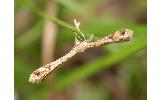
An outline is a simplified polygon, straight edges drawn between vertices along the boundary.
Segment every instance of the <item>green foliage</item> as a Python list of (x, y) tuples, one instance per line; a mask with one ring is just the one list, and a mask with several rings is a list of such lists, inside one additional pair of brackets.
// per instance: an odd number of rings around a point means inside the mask
[(15, 40), (15, 47), (18, 49), (23, 49), (24, 47), (29, 45), (33, 42), (38, 40), (42, 34), (42, 27), (43, 23), (42, 22), (38, 22), (35, 26), (34, 24), (34, 27), (33, 27), (26, 32), (20, 36)]
[(78, 13), (84, 14), (86, 10), (80, 5), (82, 4), (80, 4), (74, 0), (67, 0), (69, 1), (65, 0), (56, 0), (57, 2), (70, 10), (75, 12)]
[[(131, 41), (127, 43), (122, 43), (104, 46), (99, 49), (105, 49), (106, 54), (100, 57), (98, 57), (94, 60), (90, 62), (80, 65), (72, 70), (67, 71), (63, 69), (67, 69), (71, 66), (62, 67), (61, 69), (56, 70), (58, 74), (54, 80), (52, 89), (54, 89), (54, 92), (59, 91), (65, 90), (84, 79), (88, 79), (91, 76), (96, 75), (96, 73), (101, 72), (106, 69), (112, 68), (112, 65), (121, 64), (120, 66), (123, 71), (127, 71), (122, 73), (121, 78), (126, 81), (125, 83), (129, 88), (130, 95), (137, 100), (141, 99), (137, 96), (142, 94), (145, 88), (143, 88), (146, 84), (146, 77), (142, 68), (147, 65), (142, 64), (141, 59), (146, 56), (147, 40), (147, 25), (137, 24), (131, 21), (125, 22), (121, 20), (114, 21), (110, 18), (105, 17), (105, 19), (101, 19), (96, 15), (95, 17), (85, 16), (91, 11), (87, 9), (92, 1), (94, 6), (100, 3), (105, 2), (105, 0), (101, 1), (102, 0), (95, 0), (91, 1), (87, 0), (80, 1), (72, 0), (56, 0), (58, 4), (62, 5), (64, 10), (66, 10), (70, 13), (72, 13), (68, 11), (73, 11), (73, 13), (77, 13), (87, 18), (86, 20), (82, 19), (81, 22), (81, 30), (83, 31), (87, 38), (92, 34), (94, 35), (95, 39), (100, 38), (122, 28), (128, 28), (134, 31), (133, 37)], [(41, 40), (44, 22), (43, 21), (44, 19), (48, 19), (53, 22), (60, 23), (65, 25), (67, 29), (63, 27), (59, 27), (59, 29), (56, 40), (56, 44), (59, 49), (62, 45), (66, 43), (73, 44), (74, 40), (74, 34), (69, 28), (73, 29), (73, 25), (65, 23), (65, 22), (58, 19), (54, 17), (49, 17), (43, 10), (44, 7), (41, 8), (42, 10), (35, 8), (28, 4), (32, 1), (26, 0), (15, 0), (15, 7), (16, 13), (19, 13), (19, 10), (25, 7), (31, 10), (34, 9), (34, 12), (37, 13), (40, 19), (37, 20), (36, 24), (32, 25), (32, 27), (19, 35), (15, 35), (15, 67), (14, 71), (15, 85), (15, 90), (19, 92), (23, 100), (45, 100), (51, 93), (47, 83), (45, 82), (41, 84), (32, 84), (28, 82), (29, 76), (34, 69), (40, 67), (41, 63), (40, 58), (41, 60)], [(94, 99), (99, 100), (98, 98), (103, 97), (102, 100), (104, 100), (107, 98), (106, 94), (112, 94), (106, 92), (112, 92), (110, 91), (105, 91), (101, 85), (96, 88), (88, 85), (88, 89), (85, 85), (85, 89), (77, 95), (79, 96), (74, 98), (77, 100), (83, 100), (89, 98), (93, 98), (93, 94), (95, 94)], [(65, 19), (71, 18), (71, 16), (64, 12), (61, 17), (64, 15)], [(60, 52), (56, 48), (56, 52)], [(142, 1), (142, 6), (144, 3)], [(72, 21), (68, 23), (73, 23)], [(74, 18), (78, 15), (74, 16)], [(139, 57), (135, 57), (139, 55)], [(64, 71), (62, 72), (60, 70)]]

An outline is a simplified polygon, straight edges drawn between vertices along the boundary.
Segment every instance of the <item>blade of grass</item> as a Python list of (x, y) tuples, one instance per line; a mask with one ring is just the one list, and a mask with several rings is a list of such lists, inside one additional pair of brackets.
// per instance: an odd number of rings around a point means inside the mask
[(40, 9), (34, 4), (30, 1), (29, 1), (27, 6), (30, 8), (28, 9), (30, 9), (36, 13), (40, 16), (55, 23), (63, 27), (75, 32), (78, 33), (78, 31), (75, 26), (74, 26), (63, 21), (59, 19), (54, 16), (48, 16), (45, 12)]

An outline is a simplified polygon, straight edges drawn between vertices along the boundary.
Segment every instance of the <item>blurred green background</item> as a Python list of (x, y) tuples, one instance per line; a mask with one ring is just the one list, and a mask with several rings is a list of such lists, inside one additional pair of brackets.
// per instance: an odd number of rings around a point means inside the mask
[[(147, 90), (147, 48), (147, 0), (15, 0), (15, 34), (14, 38), (15, 50), (14, 84), (15, 94), (15, 100), (146, 100)], [(133, 37), (131, 41), (126, 43), (121, 43), (108, 45), (96, 48), (89, 49), (84, 52), (77, 55), (54, 71), (42, 84), (33, 84), (28, 82), (28, 78), (33, 71), (41, 66), (62, 56), (69, 52), (73, 46), (74, 42), (74, 34), (72, 31), (50, 21), (46, 18), (38, 14), (39, 11), (48, 16), (54, 16), (72, 25), (74, 18), (81, 22), (81, 30), (83, 31), (87, 38), (92, 35), (97, 39), (122, 28), (128, 28), (134, 31)], [(38, 7), (38, 11), (34, 9)]]

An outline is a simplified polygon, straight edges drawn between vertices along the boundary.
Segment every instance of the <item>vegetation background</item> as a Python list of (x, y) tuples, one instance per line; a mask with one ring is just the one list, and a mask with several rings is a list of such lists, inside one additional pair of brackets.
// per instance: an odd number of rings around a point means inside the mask
[[(147, 44), (147, 5), (146, 0), (15, 0), (15, 42), (14, 40), (15, 48), (15, 65), (14, 70), (15, 100), (146, 100), (147, 88), (147, 50), (146, 52)], [(92, 34), (94, 35), (94, 39), (97, 39), (122, 28), (128, 28), (134, 30), (133, 38), (130, 42), (126, 43), (113, 44), (87, 50), (83, 53), (79, 54), (58, 68), (49, 76), (47, 80), (41, 84), (33, 84), (28, 82), (29, 75), (37, 68), (64, 55), (72, 49), (74, 42), (74, 33), (70, 30), (65, 28), (60, 25), (54, 23), (43, 16), (49, 16), (56, 17), (72, 25), (74, 18), (81, 22), (81, 29), (88, 38)], [(43, 15), (42, 15), (38, 12), (43, 12)]]

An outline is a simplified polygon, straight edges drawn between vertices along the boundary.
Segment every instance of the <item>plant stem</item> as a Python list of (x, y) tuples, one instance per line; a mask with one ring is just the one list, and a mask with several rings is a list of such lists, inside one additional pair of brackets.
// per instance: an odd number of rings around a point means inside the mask
[(36, 12), (39, 16), (43, 17), (57, 24), (70, 30), (77, 33), (80, 33), (75, 26), (69, 24), (53, 16), (49, 16), (45, 13), (39, 9), (37, 9), (39, 8), (34, 5), (35, 4), (29, 3), (29, 7), (33, 10), (32, 11)]

